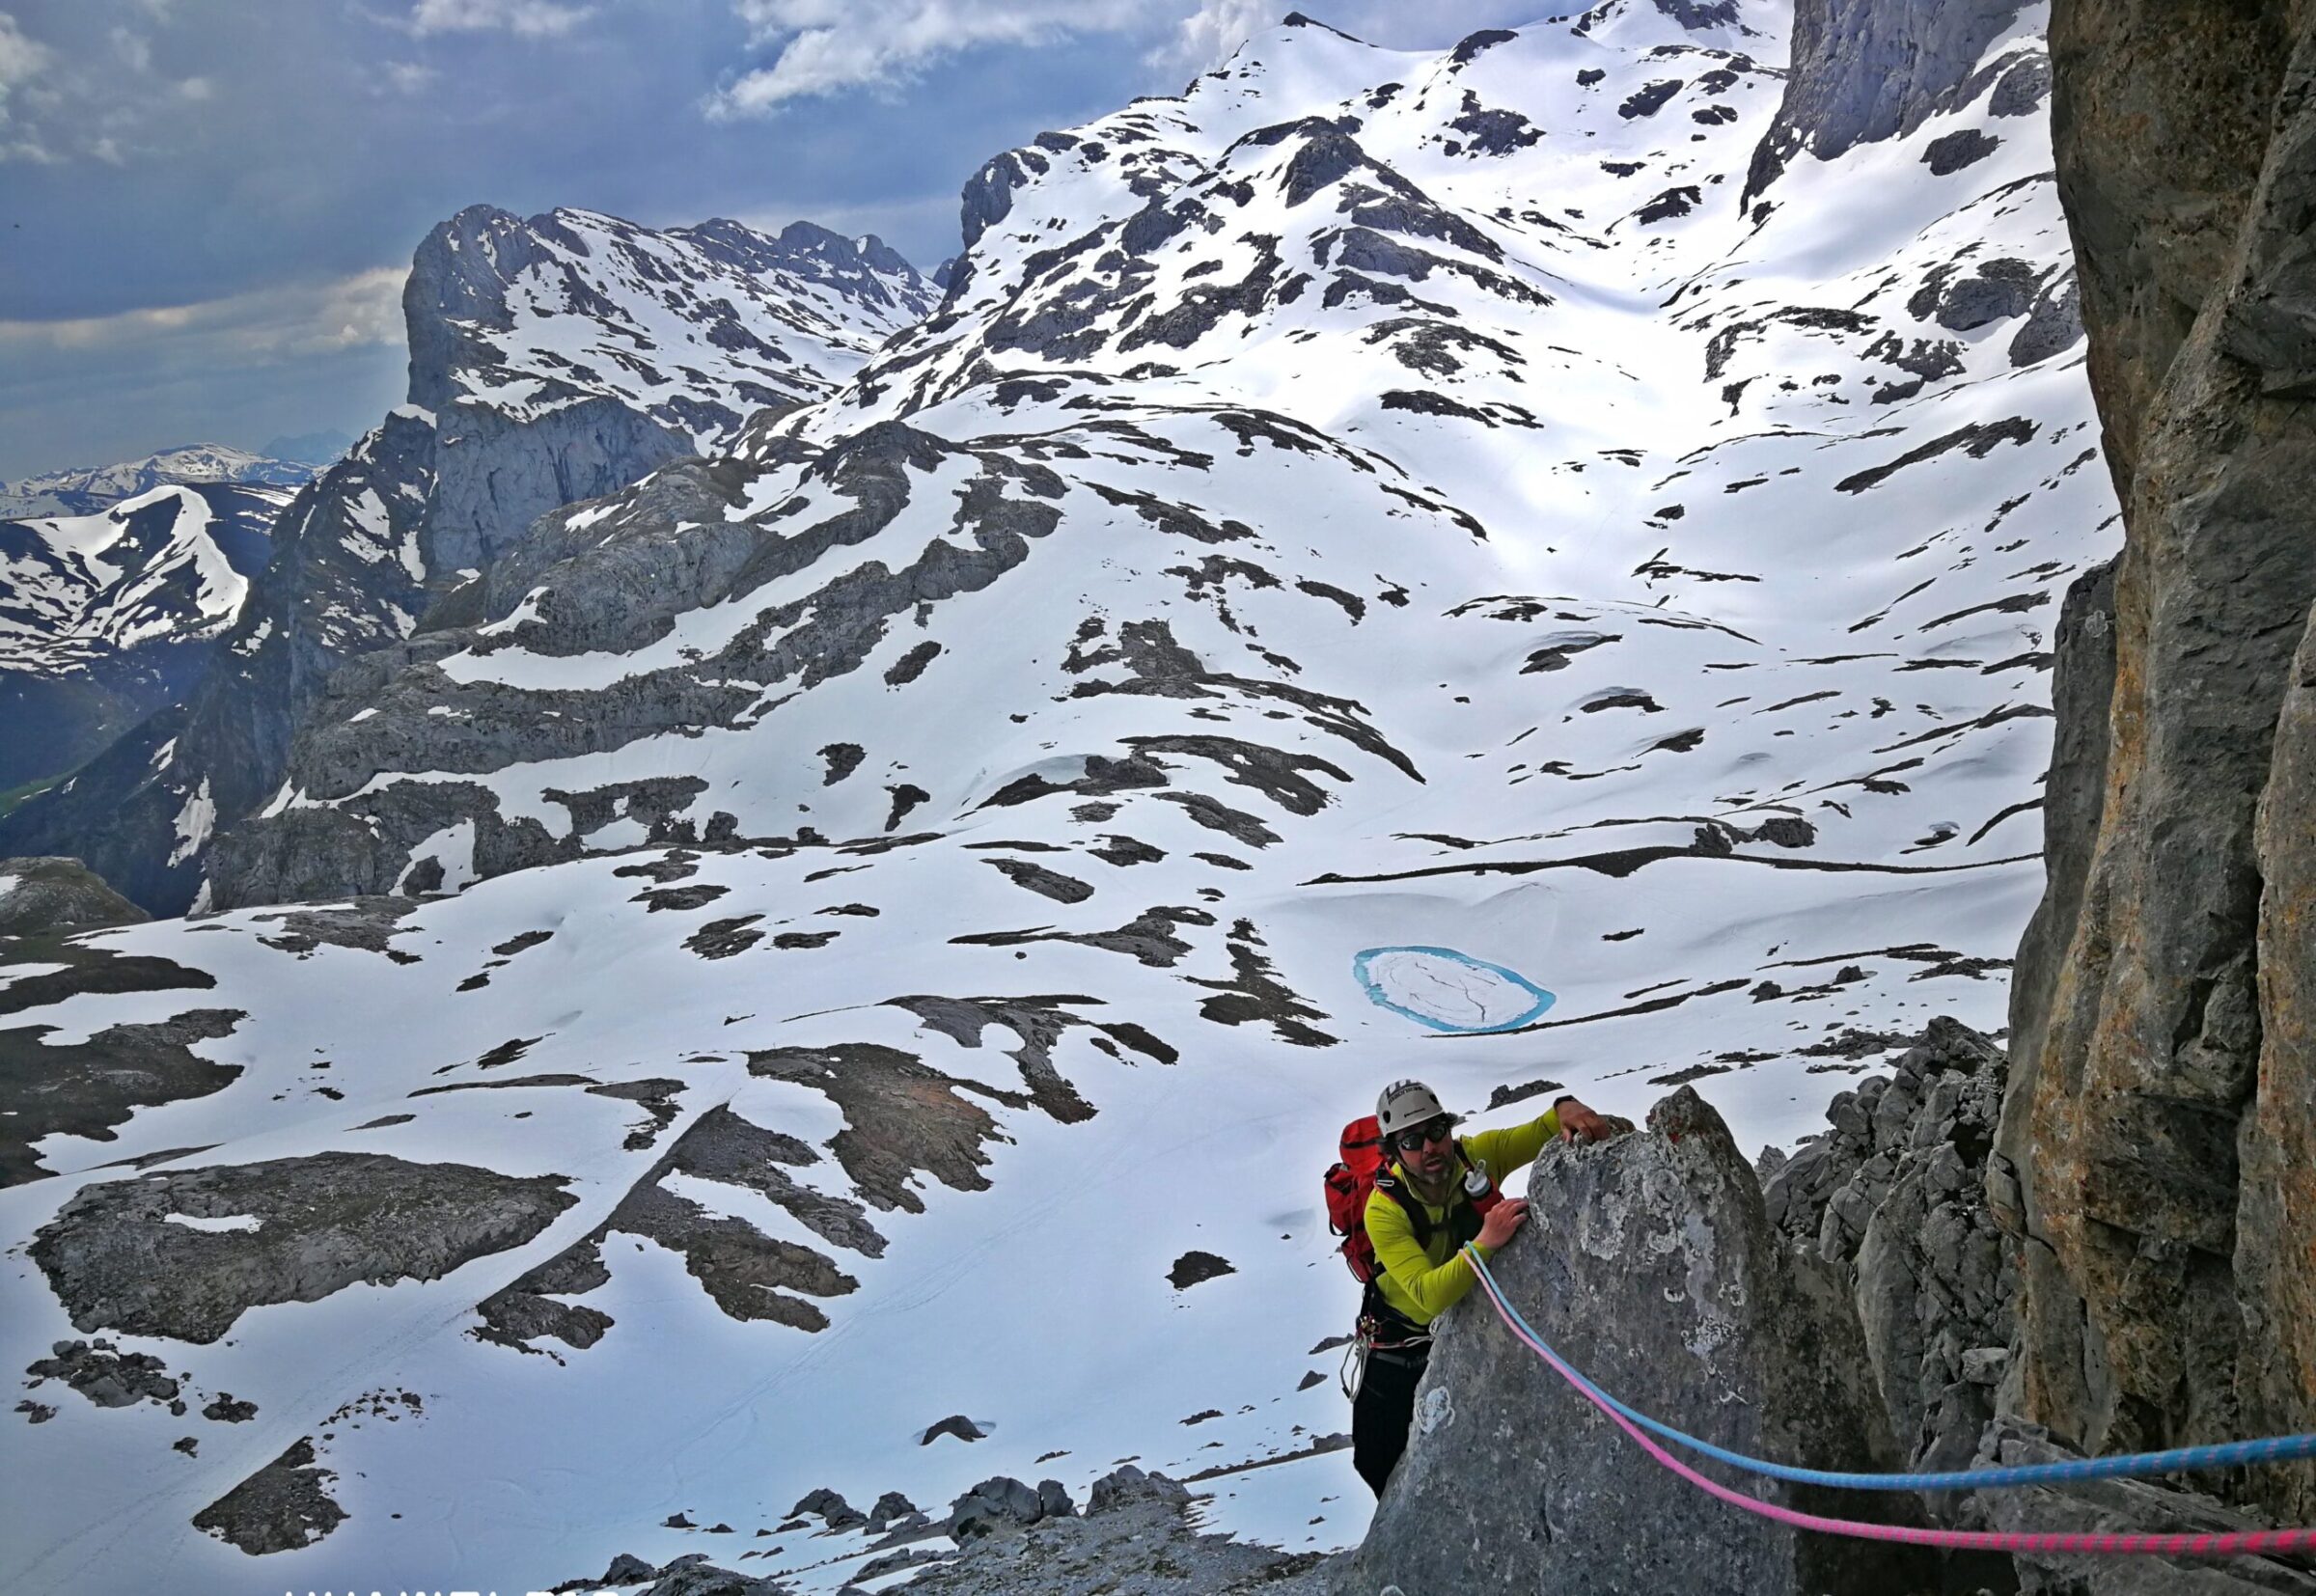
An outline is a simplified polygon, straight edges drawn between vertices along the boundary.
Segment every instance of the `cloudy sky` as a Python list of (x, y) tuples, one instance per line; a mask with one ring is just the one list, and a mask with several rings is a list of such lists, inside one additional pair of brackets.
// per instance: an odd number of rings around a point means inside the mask
[[(876, 232), (926, 270), (958, 246), (957, 189), (986, 155), (1152, 93), (1172, 93), (1298, 0), (0, 0), (0, 479), (210, 439), (254, 448), (282, 433), (365, 429), (402, 393), (399, 288), (414, 246), (433, 223), (477, 201), (529, 214), (565, 204), (669, 226), (724, 214), (773, 228), (801, 215), (845, 232)], [(1308, 14), (1383, 44), (1447, 46), (1470, 31), (1564, 9), (1536, 0), (1299, 0)]]

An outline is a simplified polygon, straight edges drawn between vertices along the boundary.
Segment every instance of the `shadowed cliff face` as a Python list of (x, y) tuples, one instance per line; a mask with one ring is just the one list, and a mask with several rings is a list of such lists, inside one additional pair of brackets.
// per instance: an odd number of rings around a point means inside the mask
[[(2108, 595), (2087, 579), (2071, 597), (2059, 649), (2059, 755), (2050, 778), (2049, 894), (2022, 952), (2012, 1012), (2016, 1050), (1992, 1191), (2004, 1225), (2025, 1239), (2020, 1403), (2026, 1416), (2089, 1450), (2118, 1450), (2309, 1427), (2316, 1422), (2316, 1306), (2306, 1244), (2316, 1221), (2316, 987), (2309, 913), (2316, 890), (2316, 654), (2308, 620), (2316, 591), (2316, 277), (2308, 244), (2316, 196), (2316, 5), (2058, 0), (2053, 14), (2054, 127), (2061, 192), (2078, 253), (2091, 375), (2125, 511), (2127, 542)], [(2243, 1488), (2288, 1520), (2316, 1510), (2316, 1470), (2263, 1471)]]

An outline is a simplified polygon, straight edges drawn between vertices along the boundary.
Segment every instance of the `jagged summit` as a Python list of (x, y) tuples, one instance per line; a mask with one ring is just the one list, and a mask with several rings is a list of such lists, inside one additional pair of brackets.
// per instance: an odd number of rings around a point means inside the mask
[(932, 294), (909, 263), (873, 238), (857, 243), (800, 221), (775, 238), (726, 219), (662, 233), (598, 213), (565, 207), (526, 220), (490, 206), (471, 206), (432, 231), (417, 251), (403, 299), (411, 343), (409, 402), (439, 413), (456, 404), (476, 404), (522, 420), (590, 399), (614, 399), (687, 434), (696, 449), (727, 441), (749, 409), (816, 399), (881, 338), (925, 312)]

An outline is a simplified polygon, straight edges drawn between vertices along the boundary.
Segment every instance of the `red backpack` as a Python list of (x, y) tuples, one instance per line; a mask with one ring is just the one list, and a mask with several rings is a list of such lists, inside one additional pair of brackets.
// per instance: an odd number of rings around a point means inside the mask
[(1368, 1115), (1349, 1122), (1340, 1134), (1339, 1160), (1328, 1169), (1323, 1179), (1331, 1231), (1343, 1238), (1339, 1250), (1354, 1277), (1364, 1284), (1372, 1281), (1381, 1270), (1365, 1226), (1365, 1211), (1377, 1177), (1385, 1169), (1378, 1118)]
[[(1365, 1225), (1365, 1216), (1370, 1193), (1380, 1189), (1407, 1211), (1419, 1244), (1427, 1244), (1431, 1224), (1420, 1202), (1410, 1203), (1401, 1195), (1398, 1182), (1388, 1177), (1378, 1119), (1371, 1114), (1349, 1122), (1340, 1134), (1338, 1161), (1326, 1171), (1324, 1185), (1331, 1230), (1343, 1239), (1338, 1249), (1353, 1276), (1364, 1284), (1371, 1284), (1382, 1271)], [(1482, 1193), (1471, 1194), (1469, 1214), (1483, 1218), (1502, 1198), (1491, 1178)], [(1459, 1140), (1456, 1144), (1458, 1160), (1469, 1175), (1474, 1168)], [(1453, 1222), (1469, 1227), (1473, 1222), (1458, 1212)]]

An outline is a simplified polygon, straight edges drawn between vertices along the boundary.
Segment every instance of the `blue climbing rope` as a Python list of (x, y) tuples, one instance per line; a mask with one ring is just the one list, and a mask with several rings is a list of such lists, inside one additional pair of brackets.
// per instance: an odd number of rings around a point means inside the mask
[[(1780, 1464), (1732, 1451), (1649, 1417), (1601, 1390), (1570, 1364), (1561, 1371), (1598, 1402), (1659, 1437), (1745, 1472), (1789, 1482), (1853, 1490), (1951, 1491), (2006, 1488), (2112, 1477), (2132, 1477), (2316, 1458), (2316, 1434), (2292, 1435), (2043, 1464), (1912, 1473), (1824, 1471)], [(1476, 1252), (1467, 1248), (1463, 1252), (1495, 1304), (1512, 1325), (1542, 1349), (1549, 1346), (1505, 1297)]]

